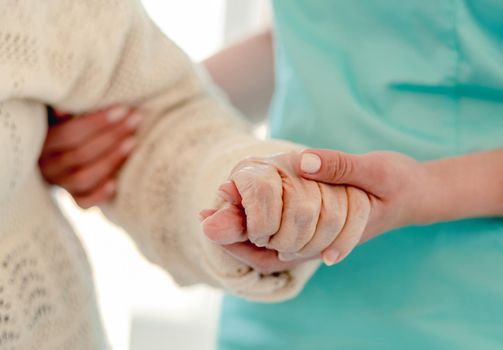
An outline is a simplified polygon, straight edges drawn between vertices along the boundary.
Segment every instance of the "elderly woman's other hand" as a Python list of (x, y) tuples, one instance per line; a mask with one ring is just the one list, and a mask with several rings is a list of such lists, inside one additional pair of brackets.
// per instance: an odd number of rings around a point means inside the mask
[(110, 200), (114, 197), (116, 188), (115, 175), (135, 147), (135, 133), (142, 120), (141, 114), (135, 110), (121, 105), (116, 107), (77, 117), (55, 112), (55, 123), (49, 127), (47, 136), (39, 162), (40, 169), (46, 181), (64, 188), (72, 195), (78, 205), (84, 209)]

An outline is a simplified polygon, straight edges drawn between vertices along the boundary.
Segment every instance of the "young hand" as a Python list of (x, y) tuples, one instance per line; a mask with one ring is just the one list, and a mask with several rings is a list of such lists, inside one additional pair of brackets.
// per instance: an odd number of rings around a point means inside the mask
[(402, 154), (390, 152), (374, 152), (363, 155), (356, 155), (330, 150), (304, 150), (298, 164), (299, 174), (307, 179), (335, 185), (348, 185), (360, 188), (369, 195), (371, 207), (369, 221), (364, 236), (365, 241), (376, 235), (402, 226), (416, 224), (426, 224), (433, 221), (431, 215), (424, 209), (430, 205), (434, 189), (438, 187), (437, 180), (424, 164)]
[(140, 113), (127, 107), (119, 106), (74, 118), (68, 115), (57, 113), (56, 117), (58, 121), (55, 125), (50, 126), (44, 146), (39, 161), (39, 166), (44, 177), (48, 182), (65, 188), (74, 198), (77, 204), (84, 209), (112, 199), (116, 190), (115, 175), (135, 147), (135, 133), (142, 120)]

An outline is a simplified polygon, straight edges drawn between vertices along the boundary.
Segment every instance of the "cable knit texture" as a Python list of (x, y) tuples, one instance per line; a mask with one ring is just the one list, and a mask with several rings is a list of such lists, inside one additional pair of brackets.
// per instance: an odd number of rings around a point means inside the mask
[(52, 200), (37, 168), (37, 161), (46, 131), (46, 104), (76, 114), (119, 103), (140, 106), (147, 117), (141, 128), (139, 147), (125, 165), (120, 175), (117, 200), (103, 211), (128, 232), (148, 259), (166, 269), (181, 284), (206, 283), (248, 298), (265, 301), (281, 300), (294, 296), (317, 267), (316, 261), (276, 275), (262, 276), (251, 268), (240, 263), (204, 238), (196, 215), (199, 210), (214, 204), (216, 190), (236, 162), (249, 155), (259, 155), (294, 149), (295, 145), (278, 142), (259, 142), (248, 135), (247, 127), (234, 110), (226, 105), (183, 53), (154, 26), (139, 3), (133, 0), (0, 0), (0, 349), (107, 349), (95, 300), (91, 271), (81, 245)]

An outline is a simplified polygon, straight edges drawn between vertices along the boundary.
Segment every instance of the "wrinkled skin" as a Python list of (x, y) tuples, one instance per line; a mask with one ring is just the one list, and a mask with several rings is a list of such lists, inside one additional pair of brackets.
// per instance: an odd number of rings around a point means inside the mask
[(260, 158), (252, 158), (242, 161), (232, 170), (228, 182), (220, 187), (221, 203), (218, 208), (203, 211), (203, 229), (208, 238), (220, 244), (235, 246), (241, 242), (250, 241), (256, 247), (264, 247), (267, 251), (279, 253), (278, 260), (285, 261), (302, 261), (308, 259), (321, 257), (329, 264), (340, 262), (360, 241), (365, 230), (370, 213), (370, 201), (366, 193), (354, 187), (346, 186), (335, 186), (304, 179), (298, 175), (299, 157), (298, 153), (289, 153)]

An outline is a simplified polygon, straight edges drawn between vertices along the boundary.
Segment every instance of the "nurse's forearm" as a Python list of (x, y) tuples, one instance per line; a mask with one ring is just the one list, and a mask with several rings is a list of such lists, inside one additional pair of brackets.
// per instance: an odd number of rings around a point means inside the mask
[(503, 216), (503, 148), (490, 151), (472, 154), (446, 159), (428, 162), (424, 164), (433, 176), (435, 186), (432, 190), (431, 203), (428, 209), (430, 222), (446, 221), (474, 217), (482, 217)]
[(215, 82), (227, 94), (231, 101), (235, 106), (249, 117), (257, 121), (265, 118), (272, 96), (274, 89), (274, 63), (272, 37), (271, 28), (261, 33), (230, 46), (204, 61), (204, 65)]

